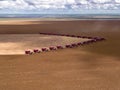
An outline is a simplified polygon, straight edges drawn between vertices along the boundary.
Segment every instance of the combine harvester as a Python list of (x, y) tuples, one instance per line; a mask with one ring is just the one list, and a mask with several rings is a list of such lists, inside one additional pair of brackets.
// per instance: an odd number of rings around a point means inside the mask
[(72, 48), (85, 45), (89, 45), (88, 44), (100, 41), (102, 41), (107, 40), (105, 38), (95, 37), (79, 36), (71, 35), (59, 34), (45, 33), (38, 33), (41, 34), (46, 35), (50, 35), (63, 36), (75, 38), (79, 38), (88, 39), (88, 41), (86, 41), (75, 43), (69, 44), (62, 46), (63, 45), (53, 46), (47, 47), (43, 47), (40, 49), (34, 49), (33, 51), (29, 50), (26, 50), (25, 53), (26, 55), (30, 55), (34, 53), (38, 53), (52, 51), (60, 49), (68, 48)]
[(30, 50), (25, 50), (25, 54), (28, 55), (30, 55), (34, 53)]

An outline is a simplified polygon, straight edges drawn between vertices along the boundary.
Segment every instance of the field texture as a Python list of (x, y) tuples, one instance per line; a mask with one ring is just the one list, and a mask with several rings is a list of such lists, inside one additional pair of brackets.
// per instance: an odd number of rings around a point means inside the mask
[[(86, 45), (82, 47), (78, 47), (70, 49), (66, 49), (50, 52), (38, 54), (28, 55), (1, 55), (0, 58), (0, 90), (120, 90), (120, 41), (119, 43), (120, 37), (120, 21), (118, 20), (81, 20), (73, 21), (75, 20), (69, 21), (66, 20), (62, 21), (37, 21), (31, 20), (33, 21), (24, 21), (24, 25), (17, 23), (17, 25), (9, 21), (9, 25), (5, 23), (0, 25), (0, 31), (1, 35), (6, 34), (34, 34), (38, 34), (39, 32), (50, 33), (66, 34), (75, 35), (93, 36), (98, 36), (106, 38), (106, 41), (95, 43), (90, 45)], [(0, 39), (0, 43), (5, 41)], [(10, 40), (14, 40), (16, 39), (12, 39)]]

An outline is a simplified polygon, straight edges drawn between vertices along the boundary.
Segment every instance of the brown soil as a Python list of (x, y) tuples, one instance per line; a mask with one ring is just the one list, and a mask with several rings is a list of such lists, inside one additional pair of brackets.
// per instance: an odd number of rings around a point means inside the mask
[(33, 51), (33, 49), (39, 49), (39, 50), (44, 47), (47, 48), (49, 48), (51, 46), (57, 46), (59, 45), (64, 47), (65, 49), (65, 45), (75, 43), (86, 41), (90, 40), (89, 39), (85, 39), (73, 37), (59, 36), (53, 35), (49, 35), (33, 34), (4, 34), (0, 35), (0, 51), (1, 49), (0, 55), (18, 55), (25, 54), (25, 50), (29, 50)]
[(101, 42), (100, 42), (85, 46), (71, 49), (67, 49), (61, 50), (45, 53), (37, 54), (28, 56), (24, 55), (16, 55), (10, 56), (8, 55), (4, 56), (0, 55), (0, 89), (3, 90), (57, 90), (119, 90), (120, 88), (120, 41), (119, 43), (120, 35), (120, 31), (119, 33), (120, 25), (120, 21), (118, 20), (112, 20), (114, 21), (106, 20), (99, 20), (101, 21), (95, 20), (81, 20), (79, 21), (33, 21), (31, 22), (35, 24), (17, 25), (0, 25), (0, 33), (30, 33), (49, 32), (53, 33), (81, 35), (94, 36), (99, 36), (104, 37), (108, 40)]

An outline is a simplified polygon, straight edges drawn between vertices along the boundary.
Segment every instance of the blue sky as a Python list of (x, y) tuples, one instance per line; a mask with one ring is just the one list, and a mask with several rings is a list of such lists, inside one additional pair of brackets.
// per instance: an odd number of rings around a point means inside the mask
[(94, 13), (107, 14), (120, 14), (120, 0), (0, 0), (0, 14), (12, 14), (16, 13), (23, 14), (34, 14), (38, 13), (36, 14), (52, 13), (54, 14), (55, 13), (62, 14), (60, 13), (65, 14), (82, 14), (91, 13), (96, 14)]

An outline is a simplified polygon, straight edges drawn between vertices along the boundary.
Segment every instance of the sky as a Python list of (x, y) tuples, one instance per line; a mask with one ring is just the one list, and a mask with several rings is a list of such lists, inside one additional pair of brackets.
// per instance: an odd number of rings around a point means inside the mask
[(120, 0), (0, 0), (0, 14), (13, 14), (17, 13), (22, 14), (52, 14), (50, 13), (57, 14), (83, 14), (90, 13), (94, 14), (99, 13), (105, 14), (103, 13), (108, 14), (120, 14)]

